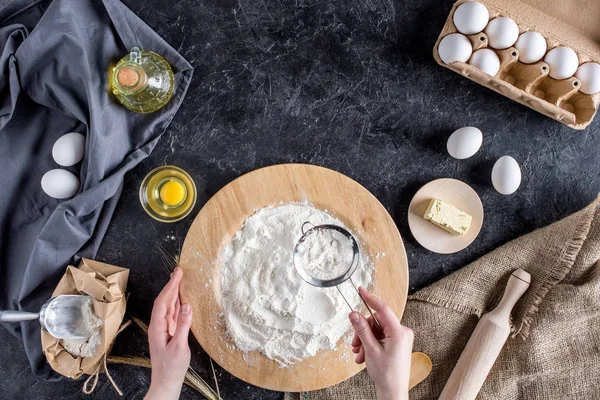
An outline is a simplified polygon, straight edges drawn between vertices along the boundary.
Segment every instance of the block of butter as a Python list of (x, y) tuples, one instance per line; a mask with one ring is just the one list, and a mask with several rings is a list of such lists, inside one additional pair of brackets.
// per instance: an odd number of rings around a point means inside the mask
[(462, 235), (466, 234), (470, 226), (472, 218), (470, 215), (449, 204), (438, 199), (432, 198), (423, 217), (438, 226), (455, 235)]

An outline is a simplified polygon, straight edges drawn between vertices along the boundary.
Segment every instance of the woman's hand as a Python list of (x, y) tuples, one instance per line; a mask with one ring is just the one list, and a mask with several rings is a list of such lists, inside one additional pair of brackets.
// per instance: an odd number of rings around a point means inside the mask
[(367, 319), (358, 312), (352, 312), (349, 317), (355, 332), (352, 342), (353, 350), (356, 355), (355, 361), (359, 364), (366, 362), (367, 371), (375, 383), (378, 400), (401, 400), (408, 399), (410, 368), (413, 339), (413, 334), (412, 330), (401, 325), (397, 317), (386, 303), (372, 295), (365, 289), (361, 287), (359, 291), (364, 300), (375, 312), (375, 316), (383, 329), (381, 333), (374, 325), (371, 316)]
[(192, 312), (189, 304), (181, 304), (179, 298), (179, 288), (183, 273), (179, 266), (173, 272), (169, 281), (155, 300), (148, 332), (149, 345), (152, 367), (150, 388), (145, 398), (150, 399), (173, 400), (178, 399), (190, 361), (191, 355), (188, 343), (188, 337), (192, 319)]

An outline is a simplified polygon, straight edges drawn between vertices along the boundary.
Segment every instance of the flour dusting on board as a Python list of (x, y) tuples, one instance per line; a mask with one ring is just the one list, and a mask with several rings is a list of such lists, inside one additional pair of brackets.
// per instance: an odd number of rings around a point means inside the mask
[[(289, 204), (263, 208), (245, 220), (241, 230), (236, 233), (231, 243), (223, 248), (220, 255), (222, 303), (226, 325), (235, 345), (242, 351), (258, 351), (285, 367), (314, 355), (320, 350), (334, 350), (339, 339), (351, 328), (348, 318), (349, 308), (336, 288), (316, 288), (303, 281), (295, 269), (293, 263), (293, 248), (302, 235), (301, 227), (307, 220), (315, 225), (333, 224), (347, 229), (342, 222), (325, 212), (306, 204)], [(366, 253), (361, 250), (358, 268), (352, 278), (357, 285), (368, 286), (372, 280), (373, 265)], [(361, 300), (347, 281), (339, 286), (353, 308), (359, 308)], [(320, 238), (327, 241), (332, 238)]]

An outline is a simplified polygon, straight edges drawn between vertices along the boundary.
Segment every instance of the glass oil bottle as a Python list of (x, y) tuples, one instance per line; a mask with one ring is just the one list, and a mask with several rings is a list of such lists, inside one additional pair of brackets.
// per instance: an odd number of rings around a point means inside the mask
[(173, 93), (174, 85), (174, 75), (170, 65), (163, 57), (153, 52), (133, 47), (128, 55), (119, 61), (110, 74), (110, 84), (112, 93), (116, 96), (120, 103), (130, 110), (141, 113), (150, 113), (158, 110), (168, 103)]

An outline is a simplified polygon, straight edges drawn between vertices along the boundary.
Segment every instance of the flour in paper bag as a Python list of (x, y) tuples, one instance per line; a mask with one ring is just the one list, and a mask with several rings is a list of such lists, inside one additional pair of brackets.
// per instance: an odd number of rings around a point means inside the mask
[(76, 357), (93, 357), (97, 346), (101, 343), (101, 339), (99, 329), (102, 325), (102, 320), (95, 315), (93, 308), (93, 303), (91, 298), (88, 298), (82, 306), (82, 313), (87, 334), (89, 335), (89, 339), (62, 339), (62, 346), (71, 354)]

